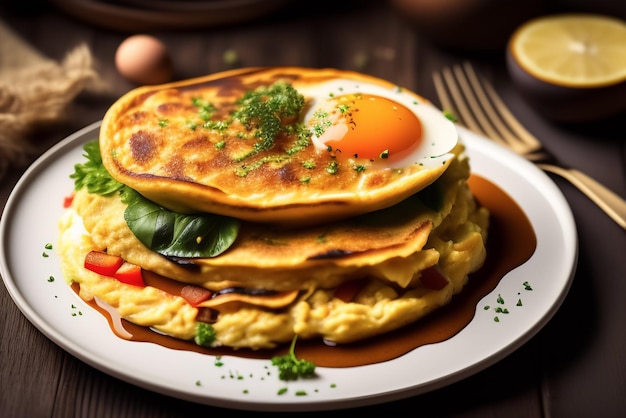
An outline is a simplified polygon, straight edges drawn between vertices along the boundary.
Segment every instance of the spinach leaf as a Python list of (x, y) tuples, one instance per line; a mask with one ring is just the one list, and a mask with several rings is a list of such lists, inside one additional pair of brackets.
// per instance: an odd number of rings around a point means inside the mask
[(148, 248), (166, 257), (183, 257), (187, 258), (212, 257), (219, 255), (231, 246), (237, 237), (240, 225), (240, 221), (234, 218), (212, 214), (182, 214), (168, 210), (147, 199), (137, 192), (127, 187), (122, 194), (123, 201), (128, 204), (123, 216), (127, 224), (136, 237)]

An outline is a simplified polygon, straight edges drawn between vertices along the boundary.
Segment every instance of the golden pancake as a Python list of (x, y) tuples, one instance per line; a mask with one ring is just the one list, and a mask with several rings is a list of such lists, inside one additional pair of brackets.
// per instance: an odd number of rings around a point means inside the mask
[[(370, 212), (392, 206), (434, 182), (449, 166), (457, 136), (454, 126), (426, 99), (390, 83), (370, 76), (342, 70), (279, 67), (236, 70), (163, 85), (142, 87), (128, 93), (111, 106), (103, 120), (100, 137), (103, 164), (114, 178), (136, 190), (152, 201), (177, 212), (205, 212), (225, 215), (255, 222), (283, 223), (292, 225), (317, 224)], [(370, 133), (371, 140), (357, 142)], [(352, 137), (358, 137), (356, 145), (350, 143)], [(336, 135), (326, 142), (323, 136)]]

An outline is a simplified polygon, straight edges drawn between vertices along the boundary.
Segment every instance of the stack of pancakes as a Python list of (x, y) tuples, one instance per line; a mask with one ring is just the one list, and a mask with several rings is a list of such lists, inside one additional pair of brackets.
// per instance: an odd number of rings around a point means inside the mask
[[(96, 298), (116, 310), (123, 319), (181, 339), (194, 339), (198, 322), (209, 323), (215, 331), (214, 346), (271, 348), (298, 338), (320, 338), (333, 343), (350, 343), (398, 329), (449, 303), (484, 261), (489, 211), (477, 204), (467, 184), (471, 169), (462, 143), (456, 138), (438, 164), (415, 164), (398, 169), (375, 163), (356, 171), (353, 160), (337, 160), (335, 153), (321, 151), (309, 144), (292, 153), (299, 135), (293, 130), (283, 130), (268, 148), (254, 149), (256, 142), (241, 139), (251, 128), (240, 121), (219, 131), (197, 127), (198, 112), (211, 106), (213, 120), (226, 120), (237, 108), (246, 93), (283, 81), (302, 93), (305, 105), (300, 113), (280, 120), (285, 125), (301, 123), (318, 85), (338, 79), (395, 91), (396, 85), (362, 74), (337, 70), (284, 67), (243, 69), (165, 85), (139, 88), (126, 94), (111, 107), (103, 120), (99, 141), (102, 165), (114, 179), (161, 209), (184, 215), (213, 214), (219, 222), (236, 222), (234, 240), (218, 253), (205, 256), (163, 253), (145, 244), (128, 225), (128, 200), (118, 193), (102, 194), (89, 192), (87, 187), (79, 188), (60, 223), (59, 251), (66, 281), (80, 284), (80, 296), (87, 301)], [(133, 286), (84, 268), (85, 255), (93, 250), (108, 252), (142, 268), (146, 277), (157, 277), (184, 286), (194, 286), (209, 290), (212, 297), (193, 303), (171, 288), (146, 279), (146, 286)], [(405, 92), (430, 113), (435, 107), (415, 93)], [(325, 167), (339, 161), (338, 169), (331, 173)]]

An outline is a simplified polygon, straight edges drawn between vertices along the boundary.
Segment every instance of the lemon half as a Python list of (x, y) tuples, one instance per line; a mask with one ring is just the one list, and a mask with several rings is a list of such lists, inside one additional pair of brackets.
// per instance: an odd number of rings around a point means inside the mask
[(563, 14), (546, 16), (534, 19), (520, 26), (512, 35), (509, 42), (509, 53), (523, 70), (537, 79), (560, 86), (580, 88), (593, 88), (614, 85), (626, 81), (626, 22), (609, 16), (582, 14)]

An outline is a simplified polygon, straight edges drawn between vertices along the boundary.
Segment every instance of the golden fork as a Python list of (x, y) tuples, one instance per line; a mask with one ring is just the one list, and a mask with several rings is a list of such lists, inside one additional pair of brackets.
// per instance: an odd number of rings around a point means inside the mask
[(458, 118), (458, 122), (472, 131), (479, 133), (511, 149), (534, 163), (543, 170), (558, 175), (567, 180), (594, 202), (610, 217), (623, 228), (626, 229), (626, 200), (587, 175), (578, 170), (551, 163), (555, 160), (542, 146), (539, 140), (526, 130), (512, 114), (500, 98), (491, 84), (477, 74), (469, 62), (433, 73), (434, 84), (443, 109), (451, 112)]

